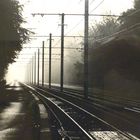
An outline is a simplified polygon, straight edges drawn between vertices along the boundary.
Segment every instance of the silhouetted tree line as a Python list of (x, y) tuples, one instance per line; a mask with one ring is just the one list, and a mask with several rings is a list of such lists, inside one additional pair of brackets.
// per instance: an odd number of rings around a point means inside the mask
[(3, 79), (9, 64), (13, 62), (14, 62), (14, 60), (19, 51), (21, 51), (22, 47), (22, 44), (26, 42), (28, 39), (29, 31), (21, 26), (22, 23), (25, 22), (23, 18), (22, 17), (22, 7), (17, 0), (0, 0), (0, 80), (2, 80)]
[[(89, 86), (95, 86), (100, 88), (104, 88), (104, 78), (111, 70), (115, 70), (116, 71), (124, 78), (129, 80), (140, 81), (140, 0), (135, 0), (134, 3), (134, 8), (130, 9), (129, 9), (125, 12), (123, 12), (121, 17), (117, 18), (117, 19), (112, 17), (110, 18), (104, 18), (103, 21), (97, 24), (90, 28), (89, 47)], [(75, 82), (81, 84), (81, 78), (83, 81), (83, 63), (79, 62), (78, 61), (75, 65), (76, 70), (77, 68), (77, 74), (76, 72), (77, 77), (74, 78)], [(116, 34), (114, 33), (119, 32)]]

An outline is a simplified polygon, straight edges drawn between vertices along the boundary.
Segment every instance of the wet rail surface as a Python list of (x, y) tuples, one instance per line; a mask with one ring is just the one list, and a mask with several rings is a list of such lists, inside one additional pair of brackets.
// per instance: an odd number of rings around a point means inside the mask
[[(137, 119), (136, 119), (138, 115), (138, 118), (139, 118), (140, 112), (140, 102), (137, 100), (132, 100), (125, 98), (110, 96), (104, 96), (102, 97), (98, 95), (95, 92), (93, 95), (89, 95), (88, 101), (93, 102), (91, 103), (95, 105), (93, 106), (101, 106), (105, 109), (107, 109), (118, 112), (117, 110), (119, 110), (119, 112), (122, 112), (120, 113), (125, 115), (121, 117), (125, 117), (127, 112), (127, 116), (127, 117), (132, 118), (134, 122), (139, 124), (139, 119)], [(63, 93), (74, 98), (81, 98), (81, 99), (83, 98), (82, 93), (82, 91), (73, 89), (65, 88), (64, 87), (64, 91)], [(58, 87), (53, 87), (53, 89), (54, 91), (59, 93)], [(128, 115), (128, 113), (129, 113), (131, 114)]]
[[(70, 139), (98, 139), (102, 140), (106, 139), (111, 140), (113, 139), (118, 140), (131, 140), (139, 139), (130, 133), (128, 128), (118, 129), (118, 128), (99, 117), (101, 115), (105, 116), (104, 112), (99, 111), (95, 106), (94, 109), (92, 104), (92, 110), (94, 110), (95, 111), (91, 113), (91, 106), (90, 107), (85, 104), (81, 100), (77, 101), (76, 100), (78, 99), (72, 98), (64, 97), (60, 97), (60, 93), (59, 92), (59, 97), (56, 92), (51, 92), (38, 88), (35, 89), (33, 89), (36, 94), (42, 98), (43, 102), (47, 103), (47, 105), (52, 111), (57, 121), (58, 120), (59, 120), (57, 124), (59, 124), (60, 128), (64, 128), (63, 129), (59, 129), (59, 131), (64, 137), (64, 135), (68, 137)], [(79, 130), (71, 124), (71, 121), (78, 125), (78, 127), (82, 128), (82, 130)], [(81, 102), (82, 102), (82, 103), (84, 107), (81, 106)], [(78, 105), (74, 102), (76, 102), (80, 105)], [(87, 134), (87, 137), (86, 135), (84, 136), (83, 134)], [(108, 113), (109, 112), (105, 110), (105, 112), (107, 112)], [(89, 109), (88, 111), (87, 106)], [(86, 107), (86, 109), (83, 108)], [(104, 110), (103, 108), (102, 111)]]
[[(75, 104), (81, 105), (81, 107), (96, 115), (104, 120), (108, 122), (119, 129), (126, 132), (127, 133), (132, 134), (139, 138), (140, 138), (140, 133), (139, 135), (140, 126), (139, 128), (140, 121), (139, 116), (140, 118), (139, 106), (139, 102), (136, 101), (136, 103), (134, 100), (130, 103), (130, 99), (129, 102), (129, 103), (124, 101), (123, 100), (118, 102), (114, 99), (115, 101), (98, 97), (89, 97), (89, 99), (88, 100), (84, 100), (82, 95), (77, 94), (77, 90), (69, 89), (68, 88), (64, 89), (64, 94), (60, 93), (57, 87), (57, 90), (53, 88), (53, 91), (60, 96), (64, 96), (62, 97), (68, 99), (70, 98), (74, 102), (75, 100)], [(135, 102), (135, 103), (136, 104), (130, 104), (132, 103)], [(130, 108), (135, 108), (135, 110), (133, 109)], [(49, 90), (50, 92), (50, 89), (46, 89)]]
[[(93, 92), (90, 88), (89, 90), (89, 98), (93, 100), (99, 100), (97, 101), (105, 100), (103, 101), (111, 103), (115, 104), (115, 103), (123, 106), (132, 107), (133, 105), (134, 111), (136, 108), (136, 110), (140, 110), (140, 102), (138, 99), (136, 100), (128, 98), (124, 98), (119, 96), (109, 95), (103, 95), (105, 94), (98, 95), (100, 94), (95, 92), (97, 91)], [(82, 87), (72, 86), (73, 87), (69, 86), (65, 86), (67, 87), (64, 87), (64, 93), (69, 94), (76, 96), (81, 97), (84, 95), (83, 90), (83, 88)], [(51, 89), (59, 91), (60, 89), (60, 87), (55, 85), (56, 86), (50, 86), (52, 87)], [(138, 107), (139, 109), (137, 109)]]

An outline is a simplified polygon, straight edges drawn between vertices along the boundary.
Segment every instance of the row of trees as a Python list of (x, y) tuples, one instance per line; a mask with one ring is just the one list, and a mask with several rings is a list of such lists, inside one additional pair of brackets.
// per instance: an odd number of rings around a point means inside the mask
[(14, 60), (19, 51), (21, 51), (22, 47), (22, 44), (29, 40), (28, 39), (29, 31), (21, 26), (21, 24), (25, 22), (23, 18), (22, 17), (22, 5), (20, 5), (18, 1), (14, 0), (0, 0), (0, 80), (2, 80), (3, 79), (9, 64), (13, 62), (14, 62)]
[[(135, 0), (134, 3), (134, 8), (130, 9), (129, 9), (125, 12), (123, 12), (121, 16), (119, 18), (115, 18), (111, 17), (103, 18), (102, 22), (98, 23), (97, 24), (90, 27), (89, 48), (89, 81), (91, 88), (93, 85), (100, 88), (104, 88), (104, 77), (113, 69), (119, 73), (122, 76), (127, 79), (140, 81), (140, 73), (139, 75), (140, 68), (139, 64), (140, 60), (140, 45), (139, 47), (140, 39), (140, 29), (137, 27), (140, 27), (140, 0)], [(77, 70), (75, 79), (75, 82), (81, 84), (83, 79), (83, 63), (79, 62), (75, 62), (75, 69)]]

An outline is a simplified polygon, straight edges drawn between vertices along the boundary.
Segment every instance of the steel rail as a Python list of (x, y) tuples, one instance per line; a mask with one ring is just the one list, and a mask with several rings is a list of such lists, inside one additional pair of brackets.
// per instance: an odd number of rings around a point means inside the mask
[[(77, 105), (70, 102), (64, 99), (53, 94), (53, 95), (50, 93), (47, 92), (49, 94), (51, 94), (51, 96), (52, 96), (58, 99), (62, 100), (64, 102), (68, 102), (66, 103), (70, 104), (75, 107), (89, 115), (93, 117), (94, 118), (95, 118), (108, 126), (109, 126), (125, 137), (129, 138), (130, 140), (134, 140), (134, 138), (128, 134), (125, 133), (120, 130), (114, 126), (110, 124), (102, 119), (94, 115), (88, 111), (78, 106)], [(44, 92), (46, 92), (45, 90), (39, 88), (35, 88)]]
[(40, 96), (46, 100), (50, 102), (54, 105), (64, 114), (65, 114), (65, 116), (71, 120), (79, 129), (89, 140), (97, 140), (87, 132), (84, 130), (85, 129), (81, 127), (75, 120), (62, 109), (56, 104), (44, 95), (43, 95), (39, 92), (35, 90), (36, 89), (32, 87), (25, 84), (23, 85), (31, 89), (35, 92)]

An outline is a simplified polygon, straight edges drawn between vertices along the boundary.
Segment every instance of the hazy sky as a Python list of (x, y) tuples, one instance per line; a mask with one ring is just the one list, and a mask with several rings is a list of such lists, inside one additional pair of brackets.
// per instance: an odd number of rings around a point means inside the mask
[[(20, 3), (24, 5), (23, 12), (23, 16), (25, 20), (27, 23), (23, 25), (24, 27), (29, 28), (33, 28), (33, 31), (38, 35), (49, 35), (50, 32), (54, 35), (60, 35), (60, 30), (61, 28), (57, 25), (61, 23), (61, 17), (59, 16), (46, 16), (40, 17), (42, 16), (37, 16), (33, 17), (30, 13), (84, 13), (84, 0), (36, 0), (19, 0)], [(118, 15), (124, 11), (132, 7), (133, 7), (133, 0), (89, 0), (89, 13), (92, 14), (104, 14), (109, 13)], [(83, 33), (84, 27), (83, 23), (84, 19), (82, 16), (77, 17), (73, 16), (65, 16), (65, 24), (68, 24), (65, 28), (65, 34), (70, 35), (82, 35)], [(24, 59), (21, 59), (27, 57), (26, 55), (22, 56), (24, 55), (20, 56), (21, 60), (17, 63), (10, 65), (8, 74), (7, 75), (8, 79), (24, 79), (24, 73), (25, 69), (24, 68), (25, 66), (20, 62)], [(40, 38), (42, 39), (32, 40), (28, 46), (39, 46), (42, 40), (47, 40), (47, 38)], [(93, 21), (97, 21), (101, 19), (102, 18), (96, 17), (90, 17), (89, 22), (92, 23)], [(29, 52), (32, 53), (34, 52), (30, 50), (24, 50), (23, 48), (22, 54), (25, 54)]]
[[(65, 0), (19, 0), (24, 6), (24, 10), (23, 15), (25, 19), (28, 23), (26, 26), (30, 28), (31, 27), (37, 28), (36, 31), (40, 33), (42, 33), (47, 35), (48, 34), (51, 32), (53, 33), (51, 34), (56, 34), (59, 32), (58, 25), (60, 22), (60, 16), (44, 16), (43, 18), (39, 16), (34, 17), (30, 14), (33, 13), (84, 13), (84, 1), (86, 0), (69, 0), (71, 1)], [(105, 14), (111, 12), (112, 14), (116, 14), (118, 15), (123, 11), (133, 6), (133, 0), (89, 0), (89, 13), (92, 14)], [(66, 16), (65, 18), (65, 22), (67, 25), (66, 32), (72, 28), (72, 26), (75, 26), (83, 17), (79, 16), (81, 17)], [(90, 22), (93, 20), (98, 20), (98, 17), (92, 17), (91, 19), (90, 17)], [(45, 33), (44, 33), (44, 29), (45, 29)], [(99, 4), (99, 8), (98, 6)]]

